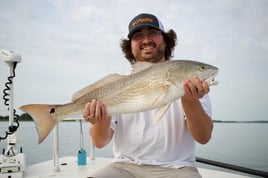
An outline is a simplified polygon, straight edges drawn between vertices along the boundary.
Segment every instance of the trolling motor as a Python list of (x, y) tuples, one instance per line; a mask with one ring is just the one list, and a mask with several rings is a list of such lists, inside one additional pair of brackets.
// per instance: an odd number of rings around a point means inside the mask
[(21, 56), (10, 50), (0, 49), (0, 58), (8, 65), (9, 69), (9, 75), (7, 83), (5, 85), (6, 88), (3, 90), (4, 96), (3, 95), (4, 103), (8, 108), (9, 112), (9, 126), (7, 131), (6, 131), (4, 136), (0, 135), (0, 141), (7, 139), (7, 148), (2, 150), (4, 151), (0, 156), (0, 178), (23, 178), (23, 173), (26, 169), (25, 158), (24, 154), (22, 152), (22, 148), (18, 151), (16, 148), (16, 132), (19, 125), (19, 115), (16, 114), (16, 110), (14, 109), (13, 96), (13, 80), (15, 76), (15, 70), (17, 63), (21, 62)]

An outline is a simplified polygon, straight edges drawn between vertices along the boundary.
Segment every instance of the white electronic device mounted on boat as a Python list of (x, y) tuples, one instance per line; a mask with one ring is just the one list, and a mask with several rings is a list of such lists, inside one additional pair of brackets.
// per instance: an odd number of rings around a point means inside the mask
[[(26, 169), (26, 165), (25, 156), (22, 152), (22, 148), (20, 148), (19, 152), (16, 148), (16, 143), (17, 139), (16, 134), (17, 129), (19, 126), (18, 122), (18, 118), (19, 116), (15, 114), (14, 106), (13, 101), (13, 80), (15, 76), (15, 70), (17, 63), (21, 62), (21, 56), (13, 51), (12, 50), (0, 49), (0, 58), (5, 61), (4, 62), (8, 64), (9, 68), (10, 75), (9, 75), (7, 83), (5, 84), (5, 88), (3, 92), (4, 94), (4, 98), (3, 96), (5, 106), (8, 106), (9, 114), (9, 126), (8, 131), (5, 132), (5, 136), (4, 137), (0, 137), (0, 141), (6, 139), (7, 139), (7, 146), (0, 155), (0, 178), (21, 178), (23, 177), (23, 173)], [(16, 121), (17, 125), (14, 124), (14, 117)]]
[(6, 63), (10, 63), (21, 62), (21, 56), (18, 54), (17, 54), (13, 51), (12, 50), (0, 49), (0, 58), (2, 58)]

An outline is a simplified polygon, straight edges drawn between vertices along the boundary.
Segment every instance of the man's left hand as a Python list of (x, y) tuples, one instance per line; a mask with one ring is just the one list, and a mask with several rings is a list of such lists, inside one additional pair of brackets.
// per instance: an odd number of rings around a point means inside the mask
[(209, 92), (209, 86), (207, 82), (205, 81), (201, 81), (197, 76), (193, 76), (192, 80), (186, 80), (184, 84), (183, 83), (183, 87), (185, 94), (182, 98), (184, 100), (188, 100), (188, 101), (192, 100), (196, 100), (203, 97), (203, 96)]

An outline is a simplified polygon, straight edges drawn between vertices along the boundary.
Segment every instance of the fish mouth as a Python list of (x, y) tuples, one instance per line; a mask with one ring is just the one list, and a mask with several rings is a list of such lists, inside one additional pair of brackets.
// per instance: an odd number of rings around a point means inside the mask
[(205, 80), (208, 84), (209, 86), (216, 85), (219, 83), (215, 78), (218, 72), (219, 71), (217, 71), (213, 72), (210, 76), (211, 77), (209, 77)]
[(209, 87), (210, 86), (217, 85), (219, 82), (217, 80), (216, 81), (214, 77), (210, 82), (208, 82)]

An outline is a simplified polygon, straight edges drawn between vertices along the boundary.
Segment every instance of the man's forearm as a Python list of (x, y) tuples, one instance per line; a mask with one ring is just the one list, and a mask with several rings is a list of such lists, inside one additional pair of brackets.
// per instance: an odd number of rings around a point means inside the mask
[[(92, 140), (93, 143), (96, 147), (101, 148), (108, 144), (111, 139), (112, 139), (114, 131), (110, 128), (110, 122), (106, 122), (104, 123), (97, 123), (93, 125), (91, 125), (90, 129), (90, 133)], [(107, 119), (111, 120), (111, 117), (108, 117)]]
[(195, 140), (201, 144), (205, 144), (210, 140), (213, 127), (213, 123), (211, 119), (206, 113), (203, 108), (199, 100), (198, 99), (196, 100), (186, 101), (182, 101), (182, 103), (185, 113), (187, 126), (191, 134)]

